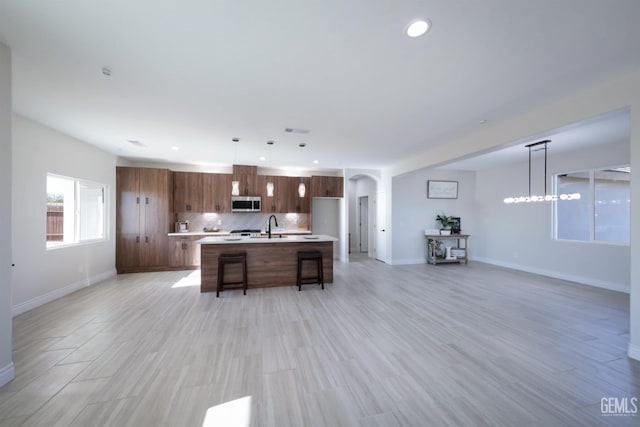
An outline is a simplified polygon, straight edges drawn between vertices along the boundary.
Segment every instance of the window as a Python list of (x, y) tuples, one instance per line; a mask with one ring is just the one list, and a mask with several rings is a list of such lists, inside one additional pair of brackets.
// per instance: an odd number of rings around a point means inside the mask
[(81, 243), (104, 240), (106, 235), (105, 212), (105, 201), (106, 185), (57, 175), (47, 174), (47, 205), (46, 228), (46, 248), (52, 248)]
[(558, 200), (555, 205), (555, 238), (561, 240), (591, 241), (621, 243), (628, 244), (630, 237), (630, 166), (622, 166), (556, 175), (555, 180), (556, 193), (579, 193), (582, 197), (577, 200)]

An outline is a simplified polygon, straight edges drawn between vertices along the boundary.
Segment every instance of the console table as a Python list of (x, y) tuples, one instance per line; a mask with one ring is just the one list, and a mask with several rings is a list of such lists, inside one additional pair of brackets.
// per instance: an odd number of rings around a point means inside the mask
[[(437, 235), (425, 235), (427, 243), (427, 263), (437, 265), (435, 264), (448, 263), (468, 263), (468, 239), (471, 235), (465, 234)], [(449, 241), (454, 240), (455, 246), (451, 244), (452, 259), (447, 259), (445, 255), (446, 247), (445, 241)]]

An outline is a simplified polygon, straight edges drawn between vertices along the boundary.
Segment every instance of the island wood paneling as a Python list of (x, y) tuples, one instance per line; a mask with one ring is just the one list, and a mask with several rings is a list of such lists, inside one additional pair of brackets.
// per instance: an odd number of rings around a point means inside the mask
[[(311, 242), (269, 243), (207, 244), (201, 245), (201, 292), (214, 292), (217, 286), (218, 256), (222, 253), (247, 252), (248, 288), (258, 288), (296, 285), (297, 263), (297, 252), (301, 250), (320, 250), (323, 255), (323, 270), (325, 283), (333, 283), (333, 242)], [(231, 266), (225, 269), (225, 281), (240, 281), (240, 266)], [(303, 263), (303, 276), (315, 276), (315, 265), (311, 263)]]

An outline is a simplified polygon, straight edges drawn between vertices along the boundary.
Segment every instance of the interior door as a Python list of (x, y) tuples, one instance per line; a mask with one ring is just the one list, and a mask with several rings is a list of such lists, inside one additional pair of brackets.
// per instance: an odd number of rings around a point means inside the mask
[(387, 254), (386, 233), (386, 198), (384, 192), (377, 192), (377, 196), (375, 202), (376, 221), (374, 227), (376, 233), (375, 248), (375, 258), (386, 263)]
[(368, 203), (368, 196), (359, 197), (359, 252), (368, 252), (369, 242), (368, 244), (369, 230), (369, 224), (368, 220), (369, 214)]

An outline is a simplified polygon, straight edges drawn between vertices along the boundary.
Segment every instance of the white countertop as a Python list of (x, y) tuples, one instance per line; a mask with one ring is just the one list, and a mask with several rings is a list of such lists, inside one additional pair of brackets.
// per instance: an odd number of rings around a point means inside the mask
[(213, 232), (205, 232), (199, 231), (201, 232), (180, 232), (168, 233), (168, 236), (228, 236), (231, 234), (227, 231)]
[(265, 236), (259, 237), (248, 237), (214, 236), (206, 237), (195, 242), (199, 244), (243, 244), (266, 243), (296, 243), (331, 242), (338, 241), (338, 239), (334, 237), (326, 235), (290, 235), (288, 236), (278, 237), (276, 236), (269, 239)]
[[(196, 231), (192, 232), (180, 232), (168, 233), (168, 236), (228, 236), (230, 235), (229, 231), (209, 232)], [(313, 233), (309, 230), (295, 229), (278, 229), (272, 231), (272, 235), (308, 235)], [(267, 236), (266, 235), (268, 234), (264, 232), (260, 234)]]

